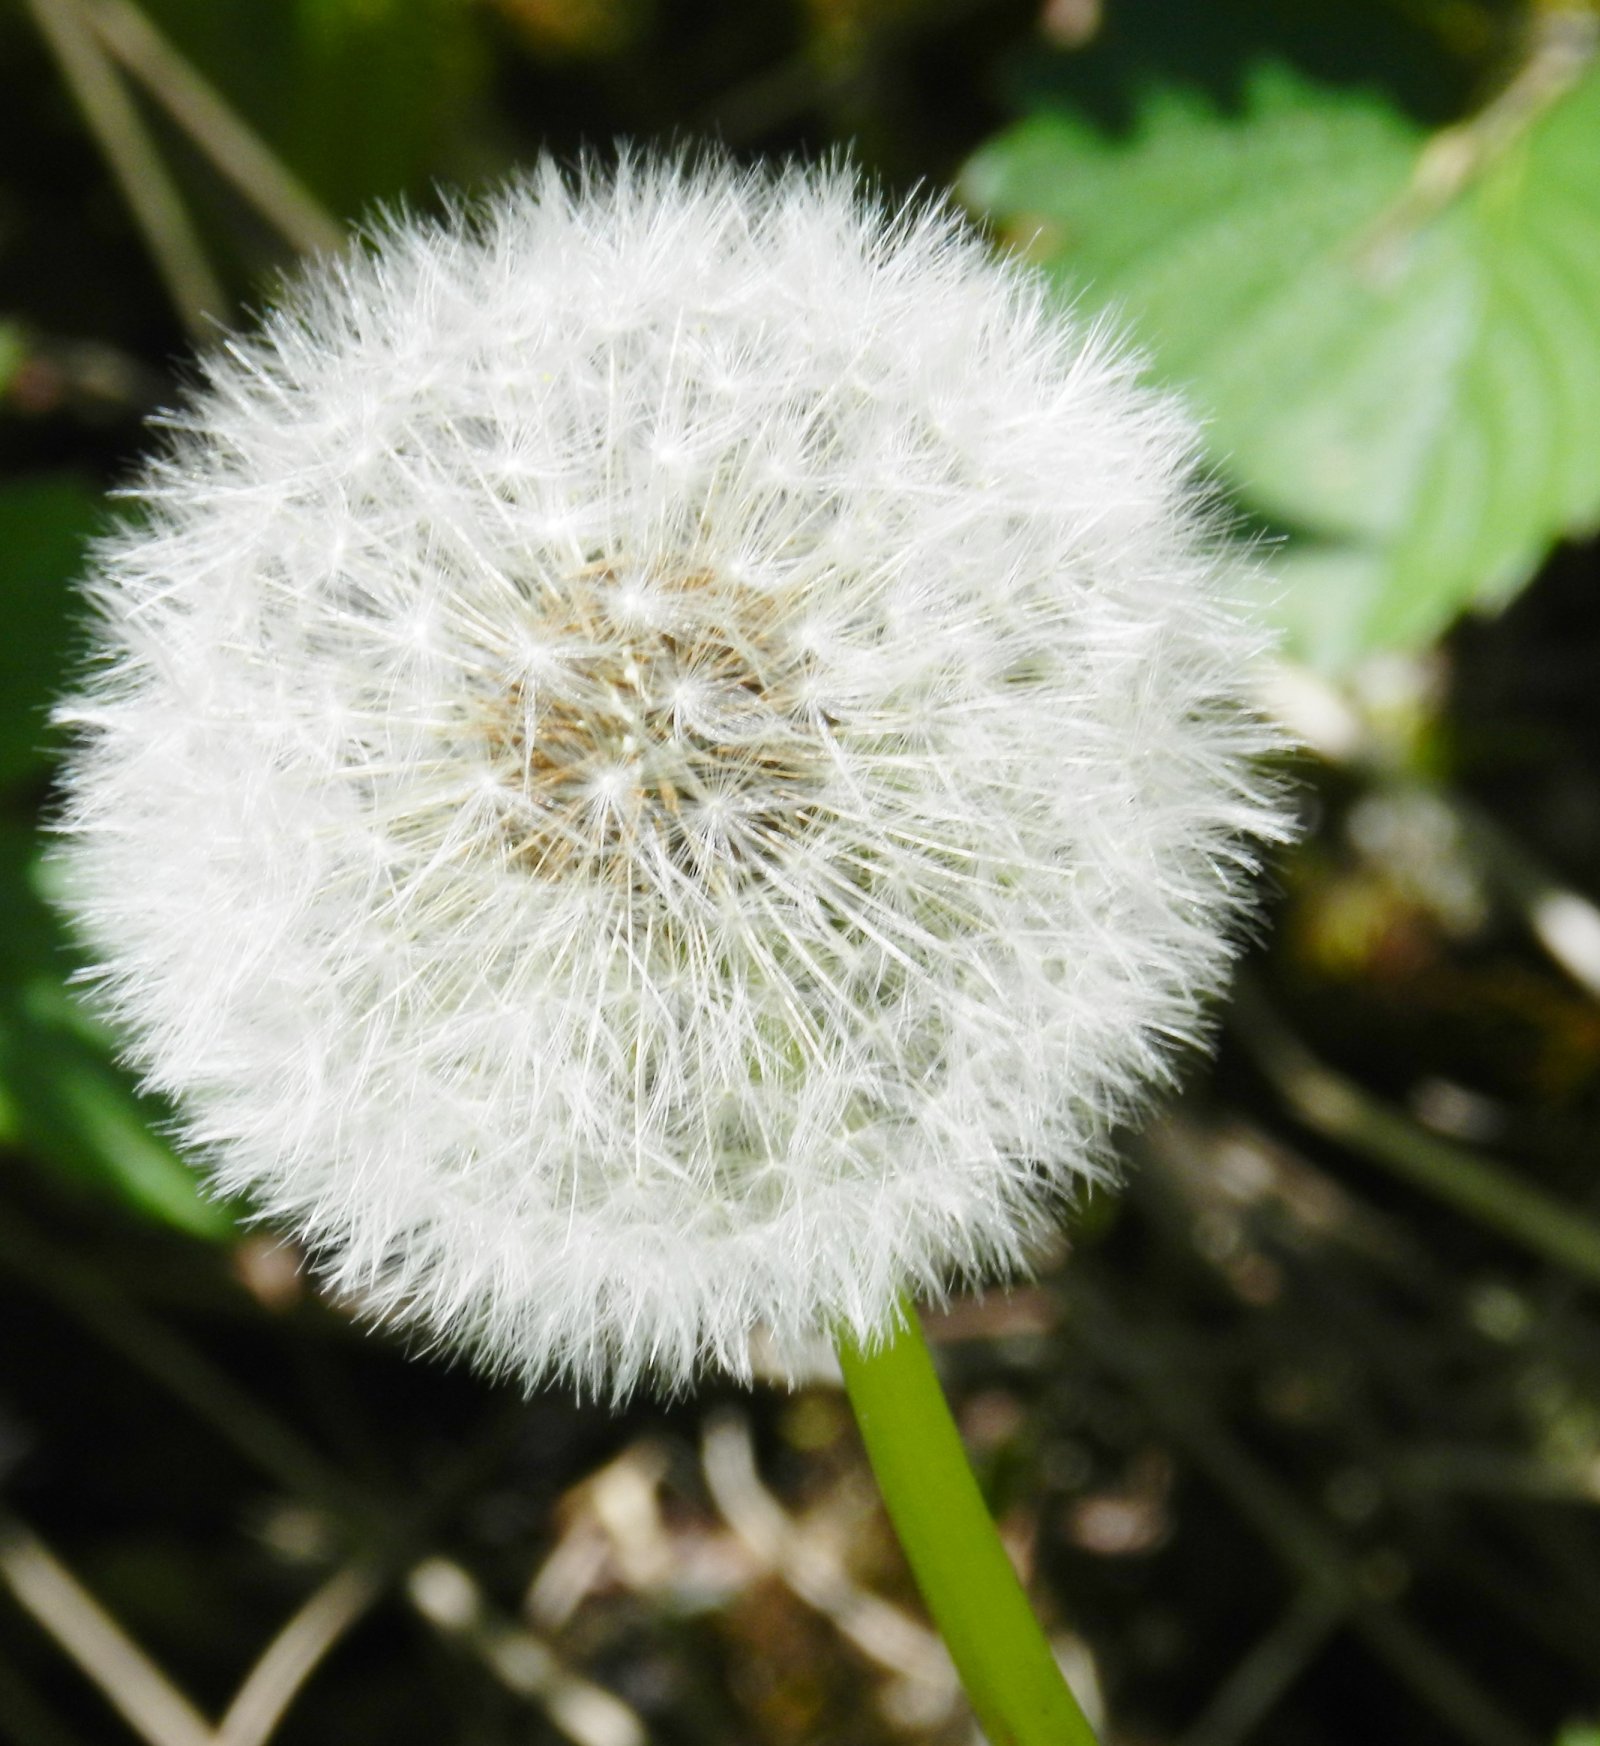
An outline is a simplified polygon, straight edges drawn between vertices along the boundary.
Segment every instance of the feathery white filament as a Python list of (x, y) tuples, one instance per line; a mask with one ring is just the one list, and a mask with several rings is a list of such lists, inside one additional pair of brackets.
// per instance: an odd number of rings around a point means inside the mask
[(1269, 737), (1240, 700), (1257, 637), (1232, 616), (1190, 482), (1191, 430), (1100, 337), (1063, 324), (1024, 269), (998, 263), (939, 206), (883, 213), (842, 170), (742, 173), (719, 163), (637, 163), (568, 180), (549, 167), (470, 215), (394, 224), (366, 250), (308, 272), (258, 334), (227, 346), (136, 491), (143, 510), (99, 555), (100, 664), (74, 704), (64, 859), (105, 999), (217, 1178), (308, 1236), (334, 1285), (499, 1369), (625, 1391), (646, 1375), (672, 1389), (707, 1363), (744, 1373), (753, 1326), (788, 1347), (844, 1324), (864, 1338), (886, 1326), (898, 1292), (1016, 1272), (1074, 1184), (1106, 1170), (1106, 1134), (1191, 1037), (1224, 973), (1251, 845), (1282, 822), (1250, 763)]

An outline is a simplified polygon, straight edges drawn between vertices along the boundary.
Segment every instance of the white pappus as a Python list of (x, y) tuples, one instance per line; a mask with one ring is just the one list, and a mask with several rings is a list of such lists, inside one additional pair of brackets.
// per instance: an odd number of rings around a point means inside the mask
[(1194, 490), (1192, 427), (1103, 335), (1063, 318), (1028, 269), (999, 261), (940, 204), (886, 208), (845, 168), (742, 171), (715, 159), (625, 160), (614, 172), (540, 170), (474, 209), (391, 224), (295, 281), (256, 333), (221, 347), (132, 492), (138, 511), (98, 552), (96, 658), (60, 717), (73, 726), (60, 854), (74, 917), (95, 951), (97, 993), (217, 1182), (304, 1235), (333, 1287), (496, 1370), (622, 1394), (644, 1379), (671, 1391), (708, 1365), (746, 1375), (753, 1328), (790, 1354), (842, 1327), (867, 1340), (891, 1325), (899, 1295), (1016, 1275), (1077, 1187), (1108, 1172), (1108, 1134), (1164, 1076), (1224, 979), (1256, 847), (1283, 834), (1282, 807), (1255, 761), (1274, 739), (1244, 701), (1261, 635), (1229, 605), (1229, 568)]

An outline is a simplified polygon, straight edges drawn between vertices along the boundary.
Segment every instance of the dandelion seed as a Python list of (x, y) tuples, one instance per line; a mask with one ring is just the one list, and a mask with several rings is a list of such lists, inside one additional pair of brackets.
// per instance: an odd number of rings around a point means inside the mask
[(98, 660), (73, 703), (63, 859), (102, 998), (218, 1183), (304, 1234), (333, 1287), (499, 1371), (624, 1393), (644, 1379), (672, 1391), (709, 1366), (747, 1375), (754, 1328), (790, 1355), (842, 1328), (865, 1342), (891, 1325), (900, 1296), (1017, 1274), (1075, 1191), (1109, 1172), (1108, 1136), (1196, 1036), (1225, 973), (1254, 845), (1282, 828), (1252, 761), (1270, 738), (1241, 700), (1258, 637), (1228, 609), (1224, 568), (1192, 490), (1190, 427), (1101, 333), (1064, 323), (1026, 269), (999, 263), (940, 205), (885, 211), (843, 170), (746, 173), (721, 164), (633, 162), (568, 179), (549, 167), (474, 211), (389, 225), (365, 250), (308, 271), (258, 331), (219, 352), (136, 491), (142, 513), (100, 549)]

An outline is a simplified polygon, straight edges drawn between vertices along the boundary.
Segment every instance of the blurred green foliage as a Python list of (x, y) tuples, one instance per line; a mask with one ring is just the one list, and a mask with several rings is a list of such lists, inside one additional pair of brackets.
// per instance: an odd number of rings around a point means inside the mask
[(89, 1016), (62, 981), (73, 959), (59, 922), (37, 889), (43, 877), (32, 838), (13, 824), (0, 825), (0, 910), (7, 922), (0, 944), (0, 1145), (25, 1148), (65, 1182), (115, 1196), (136, 1212), (200, 1237), (219, 1238), (237, 1234), (234, 1223), (220, 1205), (204, 1196), (193, 1169), (178, 1159), (161, 1134), (166, 1112), (137, 1094), (130, 1076), (112, 1061), (115, 1039)]
[(217, 4), (215, 0), (152, 0), (147, 14), (268, 140), (289, 166), (320, 198), (341, 215), (358, 216), (374, 201), (425, 187), (429, 178), (454, 169), (464, 109), (471, 104), (486, 69), (481, 16), (460, 0), (284, 0), (276, 5)]
[(1342, 671), (1376, 648), (1426, 646), (1472, 603), (1499, 603), (1528, 581), (1559, 536), (1592, 530), (1600, 513), (1600, 79), (1564, 35), (1553, 35), (1494, 106), (1470, 124), (1432, 136), (1376, 88), (1313, 84), (1275, 63), (1251, 69), (1240, 108), (1224, 114), (1193, 88), (1151, 86), (1129, 130), (1107, 134), (1074, 110), (1045, 105), (982, 149), (966, 167), (963, 190), (1076, 294), (1113, 308), (1169, 380), (1185, 384), (1208, 423), (1211, 452), (1245, 504), (1294, 537), (1274, 562), (1291, 649), (1322, 667)]
[(65, 682), (74, 615), (73, 585), (84, 559), (86, 544), (102, 513), (99, 494), (89, 477), (78, 471), (58, 471), (0, 481), (0, 548), (6, 563), (6, 638), (0, 645), (0, 693), (6, 701), (0, 716), (0, 791), (15, 788), (47, 765), (48, 712)]

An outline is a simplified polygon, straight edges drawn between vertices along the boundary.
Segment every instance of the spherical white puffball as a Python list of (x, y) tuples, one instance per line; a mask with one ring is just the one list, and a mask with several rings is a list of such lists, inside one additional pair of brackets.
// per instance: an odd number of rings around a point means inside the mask
[(1101, 334), (1067, 323), (1026, 268), (998, 261), (939, 204), (887, 210), (844, 168), (745, 172), (711, 158), (563, 175), (552, 167), (445, 221), (401, 220), (295, 282), (256, 334), (222, 346), (132, 493), (137, 508), (96, 561), (97, 659), (61, 716), (75, 727), (60, 850), (71, 911), (96, 952), (98, 993), (218, 1185), (302, 1233), (334, 1288), (495, 1370), (612, 1392), (684, 1386), (704, 1365), (747, 1375), (754, 1328), (787, 1353), (842, 1327), (867, 1340), (892, 1325), (899, 1295), (1017, 1274), (1076, 1187), (1106, 1174), (1108, 1133), (1166, 1073), (1224, 978), (1255, 845), (1283, 834), (1280, 804), (1253, 764), (1272, 737), (1242, 700), (1261, 637), (1229, 608), (1226, 565), (1195, 498), (1191, 426)]

